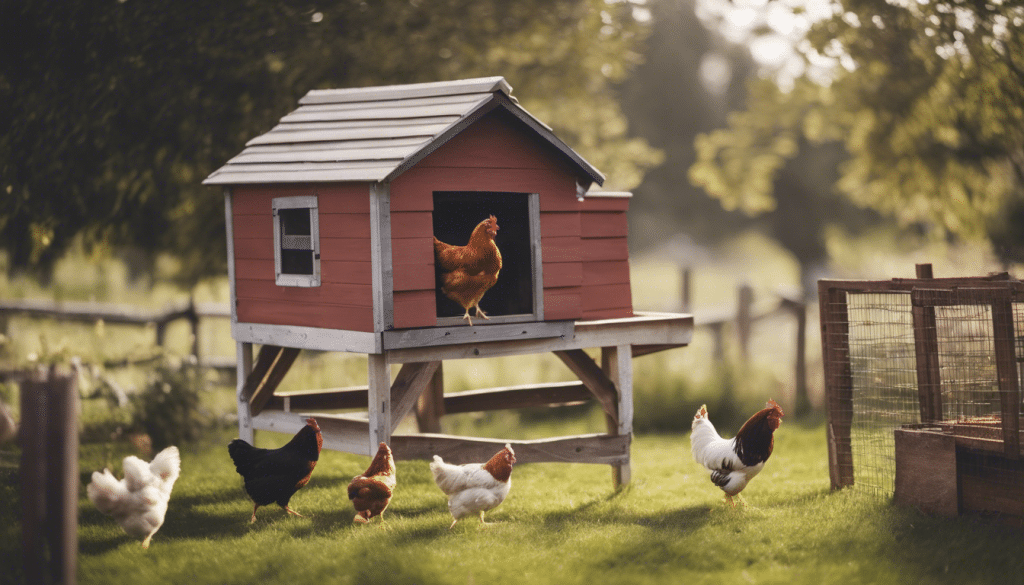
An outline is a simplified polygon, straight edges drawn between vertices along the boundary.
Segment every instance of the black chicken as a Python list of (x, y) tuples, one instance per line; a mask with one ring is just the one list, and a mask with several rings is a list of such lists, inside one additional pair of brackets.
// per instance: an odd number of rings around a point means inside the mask
[(314, 418), (308, 418), (304, 427), (285, 445), (277, 449), (258, 448), (241, 439), (234, 439), (228, 446), (228, 450), (239, 474), (243, 477), (245, 490), (254, 503), (254, 507), (251, 522), (255, 522), (257, 509), (275, 502), (291, 515), (303, 516), (288, 506), (290, 498), (308, 482), (317, 463), (323, 442), (320, 429)]

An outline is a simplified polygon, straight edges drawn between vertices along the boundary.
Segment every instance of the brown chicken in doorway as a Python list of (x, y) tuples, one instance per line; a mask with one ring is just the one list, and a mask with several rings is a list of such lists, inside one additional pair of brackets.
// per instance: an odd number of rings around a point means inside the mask
[(467, 244), (463, 246), (456, 246), (444, 243), (434, 237), (434, 249), (435, 263), (442, 273), (441, 289), (445, 296), (456, 302), (465, 309), (464, 319), (472, 326), (472, 321), (469, 310), (475, 307), (477, 317), (489, 318), (479, 306), (479, 302), (487, 291), (497, 283), (499, 273), (502, 267), (501, 254), (494, 241), (499, 228), (495, 216), (491, 214), (488, 219), (481, 221), (474, 229)]

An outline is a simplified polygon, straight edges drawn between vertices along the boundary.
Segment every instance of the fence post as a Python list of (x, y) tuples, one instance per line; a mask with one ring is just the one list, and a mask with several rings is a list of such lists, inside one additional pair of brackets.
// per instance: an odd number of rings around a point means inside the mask
[(24, 575), (28, 583), (75, 584), (77, 576), (77, 519), (79, 480), (78, 451), (79, 441), (77, 424), (78, 410), (78, 391), (75, 375), (59, 374), (52, 369), (26, 378), (21, 385), (22, 422), (20, 440), (23, 448), (20, 469), (22, 480), (22, 534)]
[(195, 358), (198, 365), (200, 362), (200, 342), (199, 329), (200, 321), (195, 302), (194, 296), (190, 296), (187, 314), (187, 318), (189, 322), (192, 335), (192, 354)]
[(802, 298), (789, 298), (783, 297), (781, 306), (793, 314), (796, 322), (796, 340), (794, 374), (794, 391), (795, 413), (798, 417), (807, 414), (811, 410), (807, 384), (806, 349), (807, 305)]
[(752, 326), (752, 311), (754, 299), (754, 292), (752, 287), (748, 284), (743, 284), (738, 290), (738, 303), (736, 321), (739, 346), (741, 360), (745, 363), (749, 362), (749, 344)]
[(682, 268), (681, 273), (681, 310), (685, 313), (690, 313), (692, 309), (691, 282), (691, 268), (688, 266)]

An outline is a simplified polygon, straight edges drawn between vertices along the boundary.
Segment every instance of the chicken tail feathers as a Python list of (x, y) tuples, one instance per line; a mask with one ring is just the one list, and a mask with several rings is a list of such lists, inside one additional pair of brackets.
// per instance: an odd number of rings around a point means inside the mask
[(150, 464), (150, 471), (157, 476), (167, 485), (172, 485), (179, 478), (181, 461), (178, 447), (171, 446), (166, 448), (156, 455)]
[(437, 455), (433, 455), (433, 459), (429, 466), (435, 480), (436, 481), (439, 475), (443, 469), (446, 464), (441, 457)]

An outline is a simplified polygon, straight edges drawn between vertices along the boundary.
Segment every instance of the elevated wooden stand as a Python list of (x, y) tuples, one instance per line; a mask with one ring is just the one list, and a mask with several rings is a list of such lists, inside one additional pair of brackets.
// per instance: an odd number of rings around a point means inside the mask
[[(380, 441), (388, 442), (398, 460), (429, 459), (435, 454), (455, 463), (487, 460), (507, 442), (512, 444), (519, 462), (574, 462), (612, 465), (615, 486), (629, 483), (633, 409), (632, 394), (632, 357), (687, 345), (692, 338), (693, 320), (689, 314), (637, 313), (635, 317), (597, 321), (564, 322), (550, 330), (549, 337), (528, 337), (487, 341), (482, 334), (488, 327), (432, 329), (431, 345), (409, 345), (397, 337), (384, 340), (382, 353), (367, 354), (368, 386), (288, 394), (273, 393), (301, 349), (263, 344), (254, 362), (251, 343), (238, 343), (238, 381), (239, 437), (251, 441), (255, 429), (295, 434), (304, 424), (304, 418), (315, 416), (323, 432), (324, 448), (368, 456), (375, 452)], [(593, 398), (600, 402), (607, 421), (606, 434), (575, 435), (534, 440), (490, 439), (439, 434), (441, 417), (446, 414), (539, 406), (576, 404)], [(579, 382), (519, 386), (443, 394), (443, 361), (534, 354), (552, 352), (579, 378)], [(415, 414), (420, 432), (416, 434), (394, 434), (399, 423), (409, 414)], [(317, 411), (366, 408), (366, 417), (346, 414), (328, 414)], [(601, 348), (600, 365), (590, 358), (583, 348)], [(400, 369), (392, 384), (391, 366), (398, 364)], [(480, 335), (478, 340), (467, 342), (467, 335)], [(422, 332), (415, 343), (425, 342)]]

